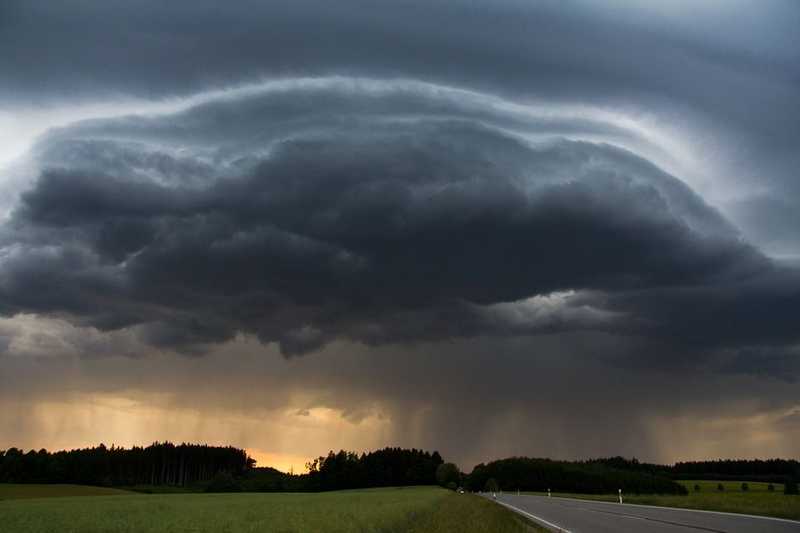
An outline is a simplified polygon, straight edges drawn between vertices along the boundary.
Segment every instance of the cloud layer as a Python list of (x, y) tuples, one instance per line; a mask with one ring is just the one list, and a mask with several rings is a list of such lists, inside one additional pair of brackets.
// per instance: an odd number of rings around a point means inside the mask
[[(666, 460), (726, 452), (786, 454), (795, 450), (800, 334), (794, 314), (800, 306), (800, 190), (797, 179), (800, 113), (797, 101), (800, 8), (791, 0), (653, 4), (534, 1), (360, 2), (218, 2), (169, 3), (83, 2), (67, 7), (50, 2), (5, 2), (0, 9), (0, 69), (16, 74), (0, 81), (0, 406), (44, 404), (32, 425), (1, 423), (0, 448), (20, 437), (38, 447), (37, 434), (66, 443), (56, 419), (75, 417), (103, 397), (102, 412), (129, 413), (143, 429), (134, 434), (114, 429), (131, 443), (169, 433), (173, 415), (187, 426), (171, 438), (209, 438), (195, 407), (224, 420), (231, 439), (259, 449), (279, 430), (249, 431), (254, 417), (281, 428), (319, 424), (319, 433), (299, 431), (297, 439), (355, 448), (359, 424), (370, 436), (362, 446), (390, 444), (442, 447), (464, 462), (512, 452), (563, 456), (626, 453)], [(706, 440), (669, 450), (661, 442), (670, 431), (686, 436), (705, 431)], [(626, 436), (603, 428), (618, 422), (632, 429)], [(293, 450), (289, 441), (277, 446), (282, 454), (325, 452)], [(749, 437), (739, 448), (725, 442), (744, 431)], [(51, 415), (63, 400), (71, 414)]]
[[(705, 310), (705, 293), (716, 290), (715, 303), (748, 290), (770, 302), (772, 284), (794, 283), (793, 273), (779, 277), (769, 259), (744, 242), (734, 227), (682, 182), (634, 153), (605, 143), (569, 140), (560, 133), (571, 129), (574, 137), (605, 132), (635, 144), (638, 134), (597, 120), (580, 123), (561, 117), (515, 116), (459, 100), (460, 92), (420, 83), (335, 79), (294, 82), (220, 96), (176, 112), (84, 122), (51, 133), (35, 147), (40, 174), (21, 198), (4, 230), (2, 299), (6, 313), (38, 313), (68, 317), (101, 330), (135, 329), (150, 345), (194, 352), (243, 332), (278, 344), (286, 355), (307, 352), (339, 337), (373, 344), (487, 335), (525, 335), (562, 330), (596, 330), (634, 334), (689, 328), (681, 337), (693, 337), (696, 322), (663, 317), (678, 296), (682, 307)], [(700, 329), (714, 346), (713, 324)]]

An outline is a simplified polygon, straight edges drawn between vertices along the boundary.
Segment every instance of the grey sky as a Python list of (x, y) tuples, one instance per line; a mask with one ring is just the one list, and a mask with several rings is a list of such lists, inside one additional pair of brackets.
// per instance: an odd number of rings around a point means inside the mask
[[(726, 451), (725, 444), (667, 452), (657, 446), (659, 431), (735, 416), (728, 399), (745, 379), (750, 389), (737, 404), (753, 434), (772, 435), (762, 454), (797, 453), (783, 417), (794, 413), (800, 362), (796, 309), (800, 308), (800, 43), (800, 7), (794, 1), (740, 1), (703, 3), (507, 1), (499, 2), (151, 2), (4, 2), (0, 15), (0, 93), (0, 377), (10, 385), (24, 377), (42, 400), (67, 393), (42, 370), (71, 362), (84, 370), (75, 387), (88, 393), (133, 397), (145, 392), (172, 396), (160, 409), (181, 409), (180, 394), (203, 404), (202, 382), (215, 372), (207, 360), (238, 364), (237, 345), (277, 361), (253, 371), (277, 391), (262, 398), (272, 408), (333, 408), (344, 420), (365, 403), (382, 413), (392, 429), (386, 437), (445, 449), (466, 462), (493, 453), (524, 453), (534, 435), (558, 435), (549, 447), (537, 443), (529, 453), (569, 456), (623, 452), (655, 459)], [(625, 422), (641, 432), (631, 441), (597, 429), (597, 450), (567, 443), (585, 439), (583, 404), (592, 400), (603, 413), (622, 400), (605, 392), (618, 377), (624, 398), (655, 392), (650, 403), (623, 408)], [(157, 380), (145, 386), (110, 379), (108, 362), (154, 375), (195, 360), (192, 381), (174, 389)], [(536, 390), (574, 390), (578, 398), (549, 411)], [(715, 399), (695, 397), (672, 403), (673, 395), (692, 394), (686, 383), (715, 390)], [(466, 440), (457, 425), (479, 420), (486, 436)], [(337, 374), (336, 359), (359, 362), (352, 374)], [(301, 365), (279, 388), (280, 365)], [(36, 443), (51, 434), (39, 428), (19, 438)], [(510, 433), (513, 419), (542, 429)], [(426, 375), (447, 376), (441, 388), (426, 384)], [(244, 373), (221, 383), (232, 395)], [(311, 372), (306, 360), (316, 358), (327, 372)], [(395, 362), (407, 360), (414, 371), (405, 376)], [(15, 434), (0, 433), (0, 446), (13, 444)], [(519, 377), (533, 374), (530, 392)]]

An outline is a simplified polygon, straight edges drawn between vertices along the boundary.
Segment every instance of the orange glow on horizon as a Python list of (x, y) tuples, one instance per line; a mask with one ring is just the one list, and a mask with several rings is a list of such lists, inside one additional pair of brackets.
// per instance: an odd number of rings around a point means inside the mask
[(266, 451), (254, 448), (247, 448), (248, 455), (254, 459), (257, 467), (271, 467), (286, 473), (302, 474), (307, 472), (306, 463), (313, 459), (299, 455), (287, 454)]

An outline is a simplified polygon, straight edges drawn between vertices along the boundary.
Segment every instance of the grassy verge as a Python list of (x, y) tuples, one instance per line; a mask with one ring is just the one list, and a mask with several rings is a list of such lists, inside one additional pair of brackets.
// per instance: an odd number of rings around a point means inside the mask
[(182, 494), (201, 493), (205, 491), (202, 486), (189, 486), (183, 487), (164, 485), (131, 485), (124, 488), (127, 490), (144, 494)]
[(432, 487), (414, 487), (398, 489), (380, 489), (309, 494), (287, 493), (189, 494), (136, 495), (16, 500), (0, 501), (0, 515), (7, 530), (17, 533), (179, 533), (289, 533), (293, 532), (350, 533), (374, 532), (379, 533), (473, 533), (517, 533), (542, 531), (506, 509), (473, 495), (462, 495)]
[[(689, 491), (689, 495), (623, 495), (625, 503), (739, 513), (800, 520), (800, 496), (783, 495), (783, 485), (775, 484), (774, 491), (769, 492), (767, 483), (748, 482), (749, 491), (741, 491), (741, 482), (727, 481), (707, 481), (684, 480), (680, 481)], [(597, 495), (562, 493), (553, 493), (554, 496), (602, 501), (617, 502), (617, 494)], [(718, 483), (723, 483), (724, 490), (720, 492), (717, 488)], [(700, 486), (700, 492), (694, 489), (695, 484)]]
[(523, 533), (543, 532), (548, 531), (536, 525), (521, 516), (493, 502), (475, 495), (469, 494), (459, 495), (448, 491), (446, 498), (429, 513), (420, 516), (418, 520), (409, 521), (407, 525), (398, 530), (406, 533), (443, 533), (447, 532), (482, 533)]
[(65, 484), (18, 484), (0, 483), (0, 500), (60, 497), (93, 496), (122, 495), (131, 494), (130, 492), (123, 490), (112, 488)]

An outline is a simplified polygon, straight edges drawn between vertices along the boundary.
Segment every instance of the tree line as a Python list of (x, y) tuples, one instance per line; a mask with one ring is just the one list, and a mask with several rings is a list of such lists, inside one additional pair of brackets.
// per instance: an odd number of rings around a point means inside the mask
[(321, 456), (306, 464), (307, 473), (294, 475), (281, 472), (271, 468), (254, 468), (237, 483), (242, 490), (269, 491), (321, 491), (394, 486), (429, 485), (436, 485), (436, 470), (444, 461), (439, 453), (415, 449), (387, 448), (360, 454), (348, 451), (329, 452), (327, 456)]
[(677, 479), (709, 479), (774, 482), (783, 483), (788, 480), (795, 481), (800, 480), (800, 463), (796, 460), (774, 459), (766, 460), (724, 460), (681, 462), (676, 463), (671, 469), (671, 474)]
[(361, 454), (346, 451), (332, 452), (307, 463), (308, 472), (303, 474), (288, 474), (269, 467), (258, 468), (245, 451), (238, 448), (188, 444), (158, 443), (149, 446), (128, 448), (99, 446), (51, 453), (44, 449), (25, 452), (16, 448), (0, 451), (0, 482), (27, 483), (70, 483), (107, 486), (171, 486), (219, 492), (247, 490), (254, 491), (320, 491), (391, 486), (432, 485), (436, 483), (436, 469), (443, 461), (439, 453), (414, 449), (388, 448)]
[(649, 473), (668, 476), (674, 479), (702, 479), (776, 482), (781, 483), (788, 479), (800, 480), (800, 461), (787, 459), (727, 459), (678, 462), (673, 465), (667, 465), (639, 462), (636, 458), (628, 459), (620, 457), (589, 459), (590, 463), (600, 463), (615, 468)]
[(788, 493), (794, 493), (800, 476), (800, 461), (780, 459), (758, 460), (723, 460), (680, 462), (670, 465), (642, 462), (617, 456), (579, 461), (560, 461), (538, 458), (515, 457), (477, 465), (469, 475), (461, 475), (460, 479), (470, 490), (486, 490), (488, 484), (504, 490), (515, 490), (544, 491), (548, 489), (561, 492), (592, 493), (615, 492), (619, 489), (633, 494), (686, 494), (686, 489), (674, 480), (691, 479), (758, 481), (785, 484)]
[(425, 485), (436, 484), (436, 469), (443, 461), (439, 453), (414, 449), (388, 448), (358, 455), (352, 452), (341, 451), (337, 453), (331, 452), (325, 457), (320, 457), (307, 464), (309, 483), (315, 490), (331, 490), (337, 488), (350, 488)]
[(440, 453), (416, 449), (386, 448), (361, 454), (348, 451), (331, 452), (308, 463), (306, 474), (285, 473), (269, 467), (257, 467), (244, 450), (232, 447), (156, 442), (149, 446), (128, 448), (100, 446), (52, 453), (44, 450), (26, 452), (16, 448), (0, 451), (0, 482), (31, 483), (69, 483), (110, 486), (147, 487), (175, 486), (191, 490), (226, 491), (321, 491), (376, 487), (438, 484), (454, 489), (460, 486), (476, 492), (489, 489), (591, 493), (623, 492), (638, 494), (683, 494), (687, 492), (675, 479), (729, 479), (783, 483), (795, 488), (800, 475), (800, 462), (793, 460), (728, 460), (685, 462), (663, 465), (616, 457), (574, 461), (561, 461), (542, 458), (515, 457), (479, 464), (468, 474), (461, 472), (454, 463), (445, 463)]
[(157, 442), (145, 447), (122, 448), (113, 446), (109, 448), (102, 444), (96, 447), (54, 452), (44, 450), (24, 452), (16, 448), (0, 451), (0, 482), (29, 483), (70, 483), (111, 486), (134, 485), (161, 485), (184, 486), (210, 481), (222, 471), (234, 476), (244, 475), (256, 463), (242, 450), (237, 448), (190, 444), (175, 445), (169, 442)]
[(628, 493), (641, 494), (686, 494), (686, 488), (662, 473), (638, 470), (619, 465), (606, 464), (606, 460), (574, 461), (559, 461), (542, 458), (513, 457), (477, 465), (465, 479), (466, 486), (472, 491), (493, 490), (552, 491), (596, 494), (616, 492), (619, 488)]

